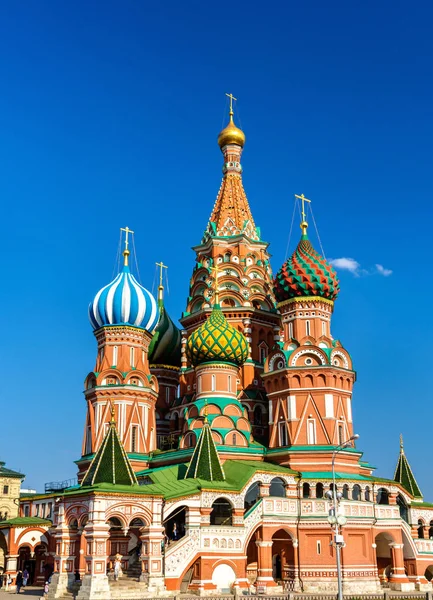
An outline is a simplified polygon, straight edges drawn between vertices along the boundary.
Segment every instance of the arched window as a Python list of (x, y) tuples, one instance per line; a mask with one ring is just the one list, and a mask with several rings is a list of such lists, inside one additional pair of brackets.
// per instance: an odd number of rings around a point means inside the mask
[(346, 483), (345, 485), (344, 483), (342, 491), (343, 497), (345, 500), (349, 499), (349, 487)]
[(254, 482), (248, 489), (245, 495), (244, 502), (244, 508), (246, 512), (248, 510), (257, 503), (260, 498), (260, 482)]
[(352, 499), (357, 501), (361, 500), (361, 489), (359, 485), (357, 484), (356, 483), (353, 487), (352, 494)]
[(430, 521), (429, 535), (429, 539), (432, 540), (433, 538), (433, 521)]
[(303, 491), (302, 489), (303, 498), (309, 498), (310, 496), (310, 484), (306, 482), (304, 483), (303, 484)]
[(424, 524), (422, 520), (420, 518), (418, 521), (418, 530), (417, 528), (418, 535), (418, 539), (424, 539)]
[(281, 497), (286, 497), (285, 488), (285, 482), (280, 478), (276, 477), (271, 480), (270, 488), (269, 492), (270, 496)]
[(262, 409), (260, 405), (256, 405), (254, 409), (254, 425), (258, 426), (262, 425)]
[(323, 484), (319, 482), (319, 483), (316, 484), (316, 498), (323, 498), (324, 494), (324, 491)]
[(236, 446), (237, 442), (236, 433), (233, 433), (232, 436), (232, 445)]
[(173, 417), (173, 421), (174, 425), (173, 426), (174, 431), (178, 431), (179, 429), (179, 415), (176, 413), (174, 413)]
[(376, 503), (378, 504), (385, 505), (389, 505), (389, 492), (384, 488), (379, 488), (376, 499)]
[(213, 525), (232, 526), (232, 507), (229, 501), (223, 498), (217, 498), (212, 505), (212, 511), (210, 515), (210, 524)]
[(368, 486), (366, 486), (364, 494), (365, 500), (366, 501), (370, 501), (371, 497), (370, 492), (370, 487)]
[(404, 498), (401, 494), (398, 494), (397, 497), (396, 501), (399, 508), (401, 518), (407, 522), (408, 524), (408, 508)]

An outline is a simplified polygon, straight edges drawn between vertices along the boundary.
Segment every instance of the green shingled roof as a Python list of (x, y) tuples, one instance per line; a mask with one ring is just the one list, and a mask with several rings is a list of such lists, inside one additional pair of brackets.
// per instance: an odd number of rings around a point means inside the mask
[(0, 521), (0, 528), (15, 527), (26, 527), (43, 525), (47, 526), (51, 526), (52, 522), (49, 520), (36, 517), (18, 517), (10, 519), (4, 521)]
[(400, 437), (400, 453), (394, 477), (394, 480), (402, 485), (406, 491), (407, 491), (415, 498), (424, 498), (414, 476), (411, 468), (404, 453), (403, 440), (401, 435)]
[(210, 481), (225, 481), (224, 471), (220, 462), (218, 454), (209, 424), (206, 415), (205, 420), (198, 442), (196, 446), (185, 476), (186, 479), (191, 478), (198, 478)]
[(108, 430), (100, 447), (94, 457), (81, 483), (81, 487), (90, 486), (101, 483), (128, 485), (133, 485), (137, 484), (137, 479), (118, 435), (114, 418), (112, 418)]
[(149, 477), (154, 483), (142, 487), (148, 494), (162, 494), (166, 500), (192, 495), (203, 489), (240, 492), (245, 487), (256, 472), (264, 472), (279, 475), (297, 475), (299, 472), (274, 464), (260, 461), (238, 460), (225, 460), (224, 465), (225, 481), (212, 481), (212, 482), (199, 478), (185, 478), (188, 466), (187, 464), (181, 464), (149, 469), (137, 473), (138, 477), (143, 476)]
[(1, 461), (0, 462), (0, 477), (4, 477), (15, 478), (24, 479), (25, 475), (13, 470), (9, 469), (5, 467), (5, 462)]

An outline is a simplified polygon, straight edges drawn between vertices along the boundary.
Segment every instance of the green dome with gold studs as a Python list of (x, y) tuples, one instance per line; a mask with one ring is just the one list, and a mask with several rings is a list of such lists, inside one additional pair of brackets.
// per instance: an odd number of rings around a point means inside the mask
[(195, 366), (207, 362), (228, 362), (233, 364), (240, 365), (244, 363), (248, 356), (248, 344), (245, 336), (228, 323), (221, 309), (219, 304), (215, 304), (211, 313), (207, 320), (196, 330), (191, 335), (188, 339), (186, 349), (188, 360)]

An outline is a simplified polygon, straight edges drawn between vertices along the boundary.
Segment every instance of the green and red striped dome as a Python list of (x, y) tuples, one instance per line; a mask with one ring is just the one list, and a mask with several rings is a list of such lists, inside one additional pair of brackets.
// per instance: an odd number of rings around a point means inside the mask
[(339, 292), (339, 282), (334, 268), (319, 254), (314, 249), (305, 232), (302, 236), (296, 249), (290, 258), (285, 262), (276, 275), (274, 282), (274, 291), (277, 302), (280, 303), (293, 298), (317, 296), (331, 300), (335, 300)]

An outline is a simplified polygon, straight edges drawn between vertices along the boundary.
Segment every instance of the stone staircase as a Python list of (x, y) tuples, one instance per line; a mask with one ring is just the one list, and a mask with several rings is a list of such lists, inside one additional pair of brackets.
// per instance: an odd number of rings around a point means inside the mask
[(116, 600), (122, 598), (128, 598), (128, 600), (141, 599), (146, 595), (147, 589), (146, 583), (139, 581), (141, 573), (141, 563), (137, 560), (128, 569), (117, 581), (110, 577), (109, 580), (109, 584), (112, 600)]

